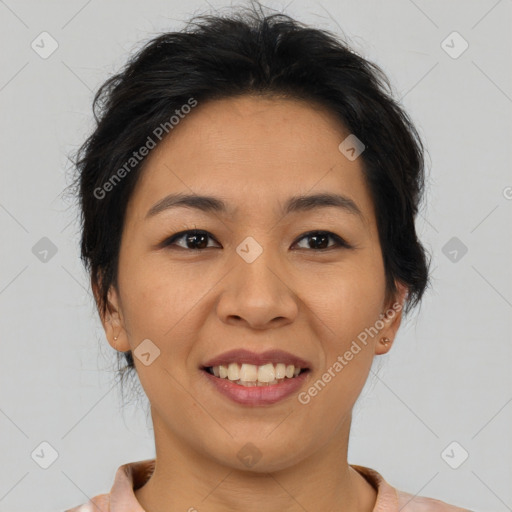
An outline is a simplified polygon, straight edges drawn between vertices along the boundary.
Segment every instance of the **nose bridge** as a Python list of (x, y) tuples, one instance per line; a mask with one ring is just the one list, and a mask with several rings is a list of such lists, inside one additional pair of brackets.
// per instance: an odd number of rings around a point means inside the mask
[[(246, 296), (253, 295), (255, 299), (258, 295), (262, 294), (269, 297), (279, 293), (280, 283), (282, 284), (278, 277), (279, 271), (278, 257), (272, 252), (277, 250), (264, 241), (260, 244), (254, 237), (248, 237), (240, 243), (236, 250), (236, 257), (243, 260), (236, 265), (236, 274), (237, 285), (244, 287)], [(259, 237), (261, 241), (263, 237)]]
[(279, 264), (279, 256), (273, 253), (276, 249), (265, 247), (254, 238), (248, 237), (238, 245), (232, 259), (234, 267), (228, 275), (218, 306), (218, 313), (224, 321), (235, 318), (244, 320), (253, 327), (263, 327), (276, 318), (292, 320), (297, 312), (297, 307), (293, 292), (286, 280), (284, 266)]

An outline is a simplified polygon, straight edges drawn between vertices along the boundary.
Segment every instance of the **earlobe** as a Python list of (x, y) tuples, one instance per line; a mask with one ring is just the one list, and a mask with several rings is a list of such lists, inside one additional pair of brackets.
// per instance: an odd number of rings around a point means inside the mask
[(113, 286), (110, 287), (107, 297), (106, 309), (104, 313), (100, 309), (99, 285), (91, 278), (91, 284), (98, 309), (100, 319), (104, 329), (107, 340), (112, 347), (118, 351), (124, 352), (132, 349), (129, 345), (120, 310), (120, 306), (117, 292)]
[(404, 307), (408, 294), (408, 288), (400, 282), (396, 282), (397, 292), (395, 296), (395, 301), (389, 305), (387, 310), (382, 315), (382, 320), (385, 324), (382, 329), (379, 335), (379, 340), (375, 347), (375, 354), (380, 355), (388, 353), (391, 348), (397, 333), (399, 327), (401, 323), (402, 315)]
[(107, 317), (104, 326), (108, 342), (117, 351), (125, 352), (131, 349), (124, 326), (117, 290), (112, 286), (111, 286), (108, 293), (107, 308)]
[(392, 340), (391, 340), (387, 337), (381, 337), (378, 342), (377, 345), (375, 352), (377, 355), (381, 355), (387, 353), (390, 349), (392, 345)]

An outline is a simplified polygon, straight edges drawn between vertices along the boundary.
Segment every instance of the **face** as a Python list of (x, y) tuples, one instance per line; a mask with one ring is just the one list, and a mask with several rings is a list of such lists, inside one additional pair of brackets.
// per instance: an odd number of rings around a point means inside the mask
[[(255, 470), (268, 471), (291, 466), (329, 446), (334, 446), (350, 424), (351, 410), (367, 378), (374, 355), (387, 351), (377, 340), (385, 336), (392, 340), (400, 322), (400, 311), (381, 328), (380, 315), (393, 306), (385, 300), (385, 276), (373, 205), (363, 178), (362, 159), (348, 160), (337, 147), (348, 134), (328, 112), (300, 101), (245, 96), (199, 104), (148, 157), (127, 209), (119, 259), (118, 287), (110, 290), (111, 313), (102, 319), (110, 343), (118, 350), (133, 350), (136, 369), (151, 406), (154, 428), (173, 445), (185, 446), (220, 464), (243, 468), (239, 450), (254, 450), (261, 458)], [(166, 197), (174, 194), (208, 196), (217, 200), (172, 205)], [(238, 384), (236, 370), (245, 365), (240, 377), (275, 380), (279, 383), (260, 386)], [(336, 207), (331, 201), (291, 199), (324, 194), (343, 196)], [(286, 368), (292, 365), (306, 369), (296, 377), (286, 377)], [(228, 368), (229, 378), (222, 378), (221, 363)]]

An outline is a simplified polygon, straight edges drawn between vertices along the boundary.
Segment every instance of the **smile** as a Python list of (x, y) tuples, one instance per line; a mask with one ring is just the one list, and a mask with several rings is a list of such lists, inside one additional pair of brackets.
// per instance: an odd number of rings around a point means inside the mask
[(280, 384), (289, 379), (297, 377), (303, 372), (307, 371), (307, 369), (303, 369), (292, 364), (278, 363), (277, 364), (269, 363), (260, 366), (245, 363), (241, 364), (233, 362), (226, 365), (221, 365), (208, 367), (204, 369), (216, 377), (222, 379), (226, 379), (243, 387), (270, 386)]

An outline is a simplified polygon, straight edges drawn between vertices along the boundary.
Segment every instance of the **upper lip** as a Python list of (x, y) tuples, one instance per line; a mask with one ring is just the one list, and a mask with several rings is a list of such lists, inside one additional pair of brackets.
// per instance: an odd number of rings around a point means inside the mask
[(250, 364), (260, 366), (270, 363), (276, 364), (281, 363), (288, 365), (293, 365), (305, 369), (311, 368), (311, 364), (307, 361), (297, 356), (282, 350), (269, 350), (261, 353), (257, 353), (244, 349), (235, 349), (223, 353), (216, 356), (207, 361), (203, 365), (204, 368), (218, 366), (222, 365), (226, 366), (234, 362), (241, 364)]

